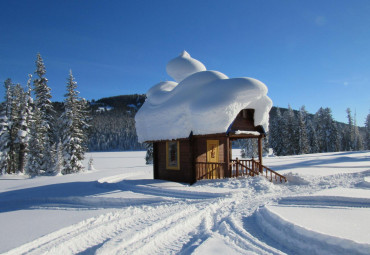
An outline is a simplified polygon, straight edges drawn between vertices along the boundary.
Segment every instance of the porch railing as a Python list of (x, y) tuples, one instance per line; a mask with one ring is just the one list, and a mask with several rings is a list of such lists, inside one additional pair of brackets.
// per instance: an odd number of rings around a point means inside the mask
[(286, 177), (269, 168), (265, 166), (260, 164), (260, 162), (253, 159), (249, 160), (239, 160), (237, 157), (235, 160), (231, 160), (230, 166), (227, 166), (227, 163), (221, 163), (199, 162), (195, 162), (196, 172), (196, 180), (207, 179), (216, 179), (228, 177), (253, 176), (261, 175), (264, 176), (272, 182), (273, 180), (282, 182), (287, 181)]
[(236, 160), (231, 160), (230, 167), (230, 177), (249, 176), (254, 176), (259, 175), (258, 168), (259, 170), (259, 165), (257, 161), (251, 160), (239, 160), (237, 157)]
[(206, 179), (217, 179), (227, 177), (226, 175), (225, 177), (225, 173), (227, 173), (227, 164), (225, 163), (219, 163), (201, 162), (197, 162), (195, 163), (196, 169), (196, 178), (197, 180)]
[(285, 183), (287, 181), (286, 177), (267, 167), (261, 164), (260, 163), (260, 162), (253, 159), (249, 160), (239, 160), (237, 157), (236, 160), (231, 160), (230, 167), (230, 177), (249, 176), (262, 175), (264, 176), (272, 182), (273, 180), (282, 182), (284, 179)]

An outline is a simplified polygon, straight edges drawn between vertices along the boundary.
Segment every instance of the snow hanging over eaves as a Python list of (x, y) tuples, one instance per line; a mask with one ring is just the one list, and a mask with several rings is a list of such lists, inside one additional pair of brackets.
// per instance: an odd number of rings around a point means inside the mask
[(243, 109), (255, 109), (254, 122), (255, 126), (262, 125), (267, 132), (268, 129), (269, 112), (272, 106), (272, 101), (267, 95), (268, 90), (265, 84), (253, 78), (229, 78), (223, 73), (216, 71), (207, 71), (204, 65), (184, 51), (180, 56), (170, 61), (167, 65), (167, 73), (177, 81), (169, 81), (161, 82), (152, 87), (147, 93), (147, 99), (135, 117), (137, 134), (139, 142), (161, 140), (168, 140), (180, 138), (188, 138), (191, 132), (195, 135), (200, 135), (218, 133), (225, 133), (238, 114)]

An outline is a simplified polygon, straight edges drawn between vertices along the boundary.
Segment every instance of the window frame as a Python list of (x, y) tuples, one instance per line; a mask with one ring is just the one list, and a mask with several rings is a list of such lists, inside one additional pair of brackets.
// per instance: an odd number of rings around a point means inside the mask
[[(173, 170), (180, 170), (180, 145), (178, 140), (174, 141), (166, 141), (166, 169)], [(172, 147), (171, 148), (170, 143), (176, 143), (176, 158), (177, 164), (175, 165), (170, 165), (170, 153), (171, 155), (170, 149), (174, 147)]]

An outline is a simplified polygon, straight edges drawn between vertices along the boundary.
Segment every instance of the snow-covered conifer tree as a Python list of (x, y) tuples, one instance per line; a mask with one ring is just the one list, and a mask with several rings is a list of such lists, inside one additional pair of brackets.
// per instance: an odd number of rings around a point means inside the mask
[(288, 111), (285, 112), (283, 116), (283, 139), (285, 140), (284, 145), (283, 155), (295, 155), (299, 152), (298, 125), (294, 112), (290, 105), (288, 107)]
[(11, 139), (10, 154), (10, 163), (9, 165), (11, 173), (15, 173), (19, 171), (23, 171), (23, 168), (19, 170), (19, 164), (24, 162), (23, 154), (21, 158), (21, 146), (23, 150), (23, 144), (20, 138), (23, 134), (22, 129), (22, 120), (24, 108), (24, 101), (25, 93), (23, 89), (20, 84), (16, 84), (13, 88), (12, 105), (11, 115), (10, 118), (12, 124), (10, 130)]
[(307, 125), (308, 129), (307, 131), (310, 145), (310, 153), (318, 153), (320, 149), (319, 148), (319, 143), (316, 131), (314, 125), (311, 120), (309, 120)]
[(43, 163), (43, 154), (42, 156), (43, 150), (42, 151), (43, 145), (39, 142), (42, 141), (40, 133), (37, 132), (41, 122), (39, 109), (36, 106), (33, 113), (33, 117), (29, 124), (30, 128), (30, 132), (28, 144), (28, 148), (27, 159), (25, 168), (25, 172), (29, 175), (33, 176), (39, 174), (41, 169), (42, 169)]
[(147, 148), (145, 159), (146, 160), (146, 164), (153, 164), (153, 143), (146, 143), (145, 145)]
[(48, 80), (44, 76), (46, 73), (45, 66), (40, 54), (38, 53), (36, 63), (36, 69), (35, 73), (37, 74), (38, 78), (34, 80), (35, 107), (38, 109), (39, 115), (39, 120), (35, 121), (36, 127), (36, 131), (39, 135), (40, 154), (41, 170), (51, 174), (53, 170), (51, 150), (52, 144), (54, 143), (53, 138), (53, 116), (54, 112), (52, 103), (51, 102), (51, 90), (47, 84)]
[(325, 115), (323, 107), (320, 107), (318, 111), (315, 114), (314, 118), (314, 122), (315, 126), (314, 126), (318, 140), (319, 150), (318, 152), (325, 152), (325, 145), (324, 140), (325, 142), (326, 131), (324, 125), (325, 118), (324, 114)]
[(370, 112), (367, 116), (365, 123), (365, 148), (368, 150), (370, 150)]
[(243, 139), (242, 148), (242, 158), (254, 158), (258, 157), (258, 140), (256, 139)]
[(348, 126), (347, 126), (344, 138), (345, 142), (345, 150), (350, 151), (354, 149), (354, 126), (350, 108), (347, 108), (346, 110), (348, 122)]
[(67, 174), (81, 171), (83, 168), (82, 161), (84, 158), (84, 154), (87, 150), (87, 140), (86, 129), (88, 128), (86, 112), (86, 101), (78, 97), (79, 92), (76, 90), (77, 86), (71, 71), (67, 82), (67, 91), (64, 102), (65, 110), (61, 117), (62, 118), (63, 132), (62, 136), (63, 156), (63, 174)]
[(315, 122), (315, 127), (318, 139), (319, 147), (319, 152), (331, 152), (336, 151), (340, 148), (337, 148), (338, 130), (337, 132), (336, 126), (331, 113), (331, 109), (329, 108), (325, 108), (320, 107), (320, 108), (316, 113), (314, 118)]
[(270, 139), (269, 138), (270, 134), (268, 131), (266, 134), (266, 137), (262, 139), (263, 153), (264, 155), (268, 155), (269, 154), (270, 142), (269, 144)]
[(10, 153), (11, 135), (10, 129), (12, 124), (10, 118), (11, 112), (12, 92), (12, 83), (10, 79), (8, 79), (4, 82), (5, 90), (5, 100), (1, 108), (0, 117), (0, 174), (4, 174), (9, 172)]
[(9, 141), (10, 137), (8, 129), (8, 125), (9, 125), (7, 116), (6, 115), (5, 105), (3, 105), (1, 109), (0, 116), (0, 174), (4, 174), (7, 172), (7, 168), (9, 159), (9, 153), (8, 155), (9, 149)]
[(20, 172), (24, 172), (26, 162), (26, 158), (28, 149), (28, 144), (30, 137), (30, 128), (33, 112), (32, 107), (33, 101), (31, 93), (32, 90), (31, 85), (32, 74), (29, 74), (29, 79), (27, 83), (27, 92), (23, 93), (21, 102), (20, 117), (20, 128), (18, 134), (17, 140), (19, 141), (19, 152), (18, 169)]
[(321, 107), (315, 115), (316, 121), (316, 128), (318, 135), (319, 138), (320, 152), (332, 152), (340, 150), (338, 144), (339, 134), (332, 116), (331, 109), (329, 108), (325, 108), (325, 109)]
[(310, 152), (310, 148), (308, 140), (307, 129), (307, 111), (305, 110), (305, 106), (302, 106), (300, 109), (298, 118), (299, 124), (298, 130), (299, 138), (299, 154), (305, 154)]
[(63, 142), (59, 141), (56, 148), (56, 152), (55, 167), (55, 173), (57, 174), (61, 174), (63, 170), (63, 163), (64, 165), (63, 156), (63, 148), (62, 143)]
[(363, 150), (363, 140), (360, 134), (359, 129), (357, 125), (357, 122), (356, 113), (355, 111), (354, 120), (354, 146), (353, 144), (354, 150), (358, 151), (359, 150)]
[(90, 156), (88, 163), (88, 170), (95, 170), (93, 163), (93, 159), (91, 155)]
[(276, 115), (273, 119), (272, 117), (271, 120), (269, 134), (270, 144), (273, 150), (276, 155), (282, 155), (284, 146), (284, 142), (282, 136), (282, 130), (283, 126), (282, 122), (282, 117), (281, 113), (280, 108), (276, 107)]

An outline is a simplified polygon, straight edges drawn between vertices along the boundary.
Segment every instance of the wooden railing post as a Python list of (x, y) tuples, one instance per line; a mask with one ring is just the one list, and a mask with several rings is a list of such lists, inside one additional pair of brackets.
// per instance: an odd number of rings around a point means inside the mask
[(236, 177), (238, 177), (239, 173), (239, 160), (240, 159), (236, 158)]
[(263, 174), (263, 170), (262, 163), (263, 165), (262, 159), (263, 155), (262, 140), (262, 136), (259, 136), (258, 139), (258, 148), (259, 164), (260, 164), (259, 167), (259, 171), (262, 175)]
[(254, 157), (252, 157), (252, 171), (255, 172), (255, 164)]

